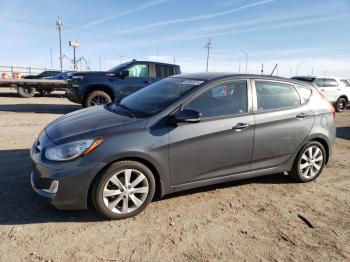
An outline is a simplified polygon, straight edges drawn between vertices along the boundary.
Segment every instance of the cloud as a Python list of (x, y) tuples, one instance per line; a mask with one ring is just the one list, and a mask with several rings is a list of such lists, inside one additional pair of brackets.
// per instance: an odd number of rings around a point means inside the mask
[(140, 6), (133, 9), (130, 9), (112, 16), (105, 17), (94, 21), (92, 21), (84, 25), (77, 28), (78, 29), (85, 29), (92, 26), (107, 22), (114, 19), (125, 16), (130, 14), (135, 13), (154, 6), (161, 4), (168, 1), (169, 0), (154, 0), (156, 1), (152, 1)]
[(231, 9), (224, 11), (213, 13), (197, 16), (184, 18), (169, 20), (148, 24), (141, 26), (132, 28), (114, 33), (115, 34), (124, 34), (150, 28), (166, 25), (187, 22), (204, 20), (213, 18), (240, 11), (250, 8), (254, 7), (268, 4), (277, 1), (275, 0), (263, 0), (261, 1), (260, 1), (249, 4), (239, 7)]

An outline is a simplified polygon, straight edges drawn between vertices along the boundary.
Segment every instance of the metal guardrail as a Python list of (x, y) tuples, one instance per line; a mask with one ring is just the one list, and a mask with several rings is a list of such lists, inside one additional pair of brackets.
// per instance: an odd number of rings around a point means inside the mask
[(44, 71), (49, 70), (56, 70), (60, 71), (60, 69), (44, 68), (30, 67), (12, 66), (0, 65), (0, 78), (3, 73), (6, 73), (9, 78), (15, 78), (19, 76), (20, 77), (28, 75), (36, 75)]

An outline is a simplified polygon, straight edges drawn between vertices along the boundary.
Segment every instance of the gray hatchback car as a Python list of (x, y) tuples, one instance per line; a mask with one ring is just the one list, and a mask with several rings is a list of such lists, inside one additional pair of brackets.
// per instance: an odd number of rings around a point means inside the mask
[(334, 108), (311, 84), (283, 78), (257, 75), (238, 75), (219, 73), (199, 73), (174, 76), (155, 83), (117, 102), (72, 112), (51, 123), (42, 131), (31, 150), (32, 167), (31, 182), (35, 191), (60, 209), (87, 209), (90, 198), (98, 213), (110, 219), (119, 219), (134, 216), (143, 210), (150, 202), (156, 193), (160, 197), (173, 192), (213, 184), (282, 172), (287, 172), (300, 182), (309, 182), (318, 177), (330, 157), (335, 137), (335, 115)]

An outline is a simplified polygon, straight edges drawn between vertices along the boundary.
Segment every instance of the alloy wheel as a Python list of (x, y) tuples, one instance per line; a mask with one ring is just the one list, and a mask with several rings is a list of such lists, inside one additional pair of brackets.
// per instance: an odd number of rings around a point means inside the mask
[(317, 146), (316, 145), (312, 145), (306, 149), (302, 155), (302, 156), (299, 163), (299, 170), (301, 175), (305, 178), (309, 180), (317, 176), (319, 173), (323, 165), (324, 158), (322, 150)]
[(91, 106), (96, 106), (101, 105), (109, 103), (108, 102), (107, 98), (103, 96), (96, 96), (92, 97), (90, 102)]
[(133, 169), (125, 169), (110, 177), (104, 187), (103, 194), (103, 200), (106, 207), (113, 212), (119, 214), (127, 214), (132, 212), (136, 210), (143, 205), (147, 198), (149, 191), (149, 186), (148, 181), (145, 175), (141, 172), (137, 170)]

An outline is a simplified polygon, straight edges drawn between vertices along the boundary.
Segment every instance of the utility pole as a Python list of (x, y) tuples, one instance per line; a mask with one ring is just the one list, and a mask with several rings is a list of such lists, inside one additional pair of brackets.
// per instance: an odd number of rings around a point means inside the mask
[(53, 66), (52, 53), (52, 49), (50, 49), (50, 67), (52, 71)]
[(262, 76), (264, 73), (264, 63), (262, 63), (261, 72)]
[(314, 68), (312, 68), (311, 75), (312, 77), (314, 74)]
[(292, 69), (290, 69), (289, 71), (290, 79), (292, 76)]
[(61, 35), (61, 31), (63, 24), (63, 23), (60, 19), (59, 17), (57, 21), (56, 20), (56, 25), (59, 32), (59, 41), (60, 55), (59, 60), (60, 58), (60, 68), (61, 72), (63, 70), (62, 63), (62, 58), (63, 60), (62, 54), (62, 50)]
[(99, 56), (99, 70), (102, 71), (102, 58), (103, 57)]
[(239, 73), (241, 73), (241, 62), (239, 62)]
[(297, 64), (296, 69), (296, 76), (298, 76), (299, 68), (304, 62), (301, 62)]
[(249, 56), (247, 52), (245, 50), (241, 49), (240, 51), (244, 54), (245, 54), (246, 59), (245, 60), (245, 72), (247, 75), (247, 70), (248, 56)]
[(207, 48), (207, 55), (206, 68), (206, 72), (208, 72), (209, 60), (210, 53), (210, 49), (213, 48), (212, 45), (212, 43), (210, 38), (209, 36), (209, 40), (204, 47), (205, 48)]
[(120, 61), (120, 65), (122, 62), (122, 58), (124, 58), (124, 56), (123, 55), (119, 55)]
[(175, 60), (175, 56), (173, 56), (173, 64), (175, 65), (176, 64)]

